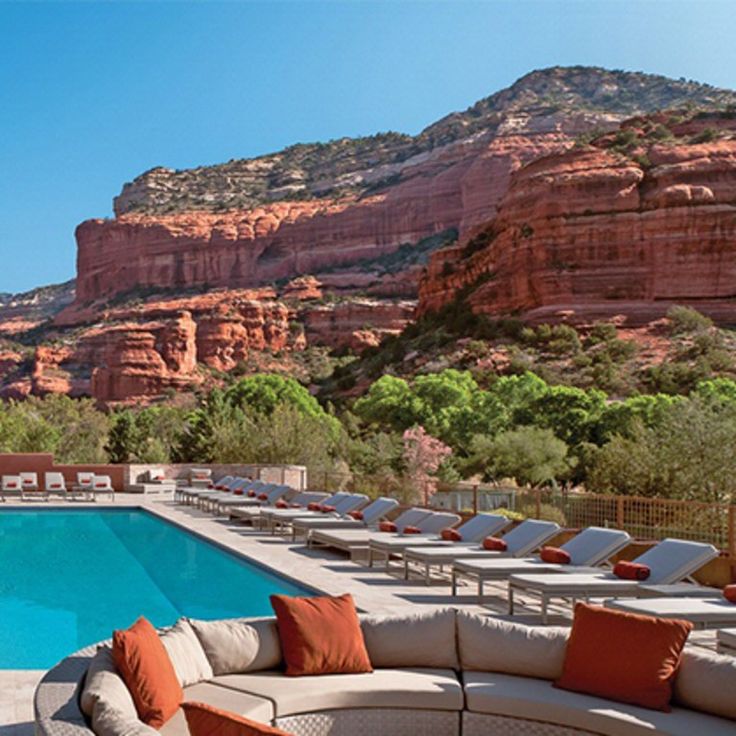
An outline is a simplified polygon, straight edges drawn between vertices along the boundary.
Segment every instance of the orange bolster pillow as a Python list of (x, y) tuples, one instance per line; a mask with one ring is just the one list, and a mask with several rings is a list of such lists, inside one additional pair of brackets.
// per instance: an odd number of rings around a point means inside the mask
[(323, 513), (330, 513), (335, 511), (336, 507), (332, 505), (321, 505), (319, 510)]
[(238, 489), (233, 491), (233, 495), (243, 495), (243, 491), (242, 489)]
[(156, 631), (147, 619), (141, 617), (128, 630), (114, 630), (112, 652), (115, 664), (122, 678), (130, 691), (140, 719), (154, 729), (158, 729), (171, 718), (178, 709), (183, 699), (183, 692), (170, 658)]
[(363, 520), (364, 516), (362, 511), (356, 510), (357, 511), (352, 511), (348, 512), (348, 516), (356, 520)]
[(266, 493), (260, 493), (257, 498), (263, 501), (268, 500), (268, 494)]
[(392, 522), (388, 521), (382, 521), (379, 525), (379, 531), (384, 532), (390, 532), (394, 533), (397, 532), (398, 528), (396, 524)]
[(249, 498), (255, 498), (256, 496), (256, 492), (253, 490), (249, 490), (247, 494)]
[(415, 526), (406, 526), (403, 530), (403, 534), (420, 534), (422, 530)]
[(18, 487), (16, 482), (10, 482), (6, 484), (6, 488), (13, 489)]
[(213, 488), (216, 490), (225, 490), (225, 486), (220, 484), (218, 484), (213, 486)]
[(95, 487), (99, 489), (108, 487), (106, 483), (97, 483), (96, 482)]
[(288, 503), (282, 500), (280, 500), (275, 503), (276, 508), (283, 509), (288, 508)]
[(317, 502), (311, 502), (307, 504), (307, 509), (311, 511), (317, 511), (321, 510), (321, 506), (323, 505)]
[(58, 483), (53, 483), (49, 485), (50, 489), (60, 489), (62, 486), (62, 484)]
[(23, 480), (23, 484), (26, 485), (33, 485), (35, 484), (34, 481), (26, 479), (27, 480)]
[(724, 587), (723, 591), (723, 595), (726, 600), (732, 603), (736, 604), (736, 584), (732, 584)]
[(455, 529), (447, 528), (442, 530), (440, 534), (442, 539), (446, 541), (454, 542), (458, 542), (462, 541), (462, 536), (460, 532)]
[(217, 487), (211, 483), (208, 484), (208, 489), (214, 489)]
[(546, 546), (541, 549), (540, 558), (543, 562), (557, 564), (567, 565), (571, 563), (571, 555), (566, 551), (556, 547)]
[(508, 547), (507, 543), (502, 539), (495, 537), (488, 537), (483, 540), (483, 549), (491, 551), (506, 551)]
[(625, 561), (618, 561), (613, 569), (613, 574), (617, 577), (625, 580), (644, 581), (649, 578), (651, 571), (649, 567), (640, 563)]

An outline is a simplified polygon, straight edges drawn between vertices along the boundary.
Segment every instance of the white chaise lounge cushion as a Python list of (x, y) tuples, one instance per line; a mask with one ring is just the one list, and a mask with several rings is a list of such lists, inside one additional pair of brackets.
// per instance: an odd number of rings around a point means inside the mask
[(215, 675), (222, 675), (278, 668), (282, 661), (281, 648), (275, 618), (258, 620), (254, 619), (234, 619), (214, 621), (205, 621), (188, 619), (202, 646)]
[[(674, 701), (683, 706), (731, 719), (736, 720), (736, 657), (725, 655), (719, 655), (712, 652), (692, 647), (685, 647), (674, 683)], [(736, 734), (736, 722), (731, 726)]]
[(456, 642), (456, 612), (452, 609), (441, 610), (398, 616), (370, 616), (361, 618), (361, 627), (369, 657), (374, 668), (417, 667), (459, 669)]
[[(184, 689), (184, 701), (204, 702), (214, 707), (229, 711), (266, 724), (270, 723), (274, 717), (274, 709), (271, 701), (239, 691), (209, 683), (203, 682)], [(157, 732), (166, 736), (189, 736), (189, 731), (183, 711), (179, 709), (173, 717)]]
[(213, 678), (214, 672), (200, 641), (188, 620), (183, 618), (178, 620), (174, 626), (160, 636), (162, 642), (168, 654), (181, 685), (184, 687)]
[(462, 709), (464, 700), (462, 688), (454, 672), (448, 669), (432, 669), (408, 668), (404, 669), (376, 669), (372, 673), (299, 677), (285, 677), (282, 672), (274, 671), (216, 677), (213, 682), (220, 685), (271, 700), (274, 704), (276, 717), (334, 709), (359, 708), (401, 708), (458, 711)]
[(553, 680), (561, 676), (569, 630), (564, 627), (534, 627), (505, 621), (490, 616), (457, 612), (457, 634), (461, 668), (465, 670), (498, 672)]
[(113, 660), (111, 647), (107, 646), (101, 646), (91, 660), (86, 675), (80, 698), (80, 706), (83, 713), (91, 719), (96, 702), (102, 703), (120, 715), (122, 719), (130, 719), (137, 720), (137, 713), (133, 699), (124, 681), (118, 673)]
[(550, 681), (503, 674), (465, 671), (463, 674), (467, 707), (469, 711), (548, 722), (606, 736), (652, 736), (652, 732), (673, 736), (734, 736), (734, 721), (675, 707), (670, 714), (554, 688)]

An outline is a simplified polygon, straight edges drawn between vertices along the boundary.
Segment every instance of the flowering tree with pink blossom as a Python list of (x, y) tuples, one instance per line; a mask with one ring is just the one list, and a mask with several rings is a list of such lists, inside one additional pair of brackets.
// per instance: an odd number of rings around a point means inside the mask
[(412, 501), (428, 505), (431, 497), (436, 491), (438, 481), (436, 474), (445, 459), (452, 454), (452, 449), (439, 440), (428, 434), (422, 426), (416, 426), (406, 430), (403, 434), (403, 455), (406, 466), (406, 474), (412, 493)]

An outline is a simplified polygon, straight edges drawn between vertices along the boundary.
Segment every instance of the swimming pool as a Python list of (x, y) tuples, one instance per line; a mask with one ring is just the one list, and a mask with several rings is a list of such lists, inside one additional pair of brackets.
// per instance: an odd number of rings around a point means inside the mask
[(206, 619), (271, 614), (270, 593), (305, 594), (311, 592), (143, 510), (26, 509), (0, 511), (0, 669), (46, 669), (71, 652), (109, 636), (114, 628), (128, 627), (141, 614), (157, 625), (173, 624), (180, 615)]

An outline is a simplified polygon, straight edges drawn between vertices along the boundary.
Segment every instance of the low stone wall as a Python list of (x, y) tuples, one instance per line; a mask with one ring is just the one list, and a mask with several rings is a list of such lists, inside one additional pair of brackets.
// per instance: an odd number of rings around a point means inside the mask
[(265, 482), (285, 484), (300, 491), (307, 487), (307, 475), (305, 466), (287, 465), (222, 464), (182, 463), (180, 464), (131, 464), (122, 466), (125, 470), (125, 487), (127, 488), (145, 481), (149, 470), (154, 469), (162, 469), (166, 478), (173, 480), (189, 480), (192, 468), (211, 468), (213, 480), (229, 475), (248, 477), (261, 480)]
[(187, 463), (183, 464), (99, 464), (77, 465), (57, 464), (52, 453), (0, 453), (0, 475), (17, 475), (22, 472), (36, 472), (40, 485), (43, 485), (45, 472), (62, 472), (68, 487), (72, 487), (76, 482), (78, 472), (88, 472), (110, 476), (114, 490), (124, 491), (146, 480), (148, 471), (155, 468), (163, 469), (166, 478), (174, 480), (189, 480), (192, 468), (211, 468), (213, 480), (229, 475), (234, 475), (259, 479), (265, 482), (286, 484), (298, 490), (307, 488), (307, 472), (305, 466), (289, 465), (221, 464)]

